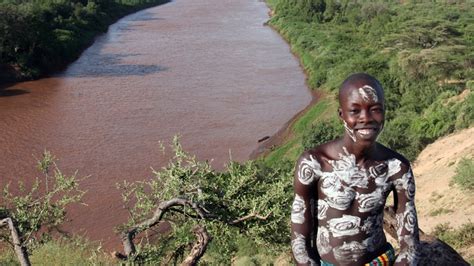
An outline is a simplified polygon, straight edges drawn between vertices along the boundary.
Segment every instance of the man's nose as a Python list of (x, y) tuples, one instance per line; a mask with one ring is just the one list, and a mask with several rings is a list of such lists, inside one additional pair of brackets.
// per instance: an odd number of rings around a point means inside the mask
[(362, 110), (360, 113), (359, 118), (359, 122), (362, 123), (366, 123), (371, 122), (373, 121), (373, 117), (370, 111), (368, 110)]

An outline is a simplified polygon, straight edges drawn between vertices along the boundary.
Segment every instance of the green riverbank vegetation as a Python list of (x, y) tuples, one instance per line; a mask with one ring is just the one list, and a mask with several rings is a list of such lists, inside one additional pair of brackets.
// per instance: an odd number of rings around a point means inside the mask
[(78, 58), (81, 52), (93, 42), (95, 36), (106, 31), (109, 25), (121, 17), (147, 7), (168, 2), (167, 0), (28, 0), (0, 0), (0, 83), (10, 81), (28, 79), (33, 79), (59, 69)]
[(335, 138), (341, 134), (342, 128), (336, 117), (337, 104), (335, 96), (339, 85), (350, 73), (366, 72), (378, 78), (384, 86), (387, 112), (387, 120), (384, 131), (379, 140), (413, 160), (423, 147), (440, 137), (456, 130), (471, 126), (474, 120), (474, 69), (474, 4), (470, 1), (402, 1), (356, 1), (318, 0), (303, 1), (295, 0), (269, 0), (273, 15), (269, 23), (286, 38), (305, 69), (310, 87), (326, 92), (326, 96), (292, 125), (292, 137), (289, 142), (276, 149), (267, 157), (270, 164), (285, 159), (294, 160), (300, 152), (325, 140)]
[[(130, 214), (129, 221), (115, 230), (126, 239), (137, 239), (119, 255), (125, 262), (144, 264), (178, 264), (189, 258), (193, 251), (203, 251), (200, 262), (205, 265), (233, 264), (238, 265), (291, 264), (289, 220), (293, 192), (292, 183), (294, 162), (300, 151), (336, 137), (342, 133), (342, 128), (337, 120), (336, 90), (346, 76), (355, 72), (367, 72), (378, 78), (385, 87), (387, 110), (387, 123), (380, 140), (413, 160), (423, 147), (440, 137), (459, 129), (471, 127), (474, 121), (474, 81), (473, 76), (474, 6), (468, 1), (429, 2), (424, 3), (376, 1), (268, 0), (274, 14), (269, 23), (286, 38), (305, 69), (310, 87), (324, 92), (322, 98), (291, 124), (291, 133), (287, 140), (261, 159), (242, 163), (230, 163), (225, 171), (218, 172), (183, 151), (176, 139), (172, 150), (175, 155), (167, 166), (154, 172), (154, 177), (144, 181), (131, 183), (123, 182), (117, 185), (122, 193), (124, 204)], [(171, 228), (164, 234), (152, 234), (154, 226), (166, 224)], [(85, 255), (83, 264), (94, 264), (101, 254), (90, 252), (90, 260)], [(0, 265), (15, 260), (6, 255), (0, 258)], [(449, 229), (437, 230), (448, 240)], [(39, 255), (32, 250), (32, 262)], [(56, 247), (59, 256), (66, 252)], [(472, 231), (471, 226), (461, 234)], [(114, 259), (115, 264), (122, 263)]]

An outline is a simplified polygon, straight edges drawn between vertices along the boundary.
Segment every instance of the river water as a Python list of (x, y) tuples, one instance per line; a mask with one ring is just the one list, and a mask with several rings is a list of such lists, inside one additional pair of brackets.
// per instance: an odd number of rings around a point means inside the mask
[(35, 163), (45, 149), (49, 150), (59, 159), (58, 166), (68, 175), (78, 170), (78, 176), (90, 176), (81, 183), (81, 188), (88, 191), (83, 200), (88, 206), (76, 205), (68, 210), (71, 221), (64, 226), (67, 230), (100, 241), (107, 247), (116, 248), (121, 242), (112, 229), (127, 220), (127, 214), (122, 208), (120, 196), (115, 184), (124, 180), (142, 180), (152, 176), (150, 167), (157, 169), (166, 164), (167, 158), (160, 150), (159, 141), (169, 143), (174, 135), (179, 134), (184, 148), (202, 160), (211, 160), (214, 167), (221, 169), (231, 156), (233, 160), (244, 161), (257, 146), (257, 139), (274, 134), (299, 111), (309, 104), (311, 95), (305, 84), (305, 77), (297, 61), (282, 38), (264, 23), (268, 18), (268, 9), (264, 2), (255, 0), (178, 0), (142, 11), (123, 18), (115, 24), (63, 72), (40, 80), (15, 84), (3, 91), (0, 96), (0, 185), (19, 180), (29, 183), (39, 174), (35, 169)]

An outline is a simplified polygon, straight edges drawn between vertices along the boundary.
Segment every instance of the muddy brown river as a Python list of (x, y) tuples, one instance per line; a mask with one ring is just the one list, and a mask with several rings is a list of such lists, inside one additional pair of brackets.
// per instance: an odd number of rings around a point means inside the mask
[(35, 169), (35, 161), (46, 148), (59, 159), (58, 166), (68, 175), (78, 170), (78, 176), (90, 176), (81, 183), (81, 188), (88, 191), (83, 200), (88, 206), (76, 205), (68, 210), (70, 222), (66, 223), (65, 229), (102, 242), (108, 248), (117, 248), (121, 242), (112, 229), (128, 219), (115, 184), (124, 180), (141, 180), (152, 177), (150, 167), (157, 169), (165, 165), (167, 158), (160, 150), (159, 141), (169, 143), (174, 135), (179, 134), (184, 148), (202, 160), (211, 160), (214, 167), (222, 169), (231, 154), (232, 160), (245, 161), (257, 146), (257, 139), (274, 134), (291, 118), (310, 103), (311, 95), (305, 84), (305, 76), (284, 40), (269, 27), (263, 25), (268, 18), (268, 9), (264, 2), (256, 0), (178, 0), (124, 17), (116, 23), (63, 72), (40, 80), (15, 84), (0, 93), (0, 186), (19, 180), (29, 183), (39, 174)]

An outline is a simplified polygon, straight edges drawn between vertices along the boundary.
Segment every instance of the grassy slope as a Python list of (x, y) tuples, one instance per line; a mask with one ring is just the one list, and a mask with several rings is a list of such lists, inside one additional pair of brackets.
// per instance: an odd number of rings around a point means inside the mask
[[(307, 75), (308, 83), (311, 88), (325, 91), (327, 95), (291, 124), (287, 140), (267, 155), (264, 159), (271, 165), (285, 159), (293, 161), (303, 149), (301, 140), (323, 121), (336, 119), (337, 103), (334, 96), (339, 83), (350, 73), (363, 71), (372, 74), (381, 80), (385, 87), (388, 109), (386, 129), (381, 138), (381, 142), (403, 153), (413, 160), (422, 148), (439, 137), (469, 126), (473, 123), (473, 111), (469, 106), (474, 103), (474, 98), (472, 94), (463, 101), (446, 106), (445, 102), (448, 98), (474, 88), (472, 67), (468, 64), (465, 68), (467, 55), (474, 52), (473, 41), (469, 36), (473, 29), (468, 22), (472, 20), (472, 16), (466, 15), (467, 10), (474, 10), (472, 5), (447, 6), (437, 5), (435, 15), (429, 15), (429, 5), (415, 5), (411, 7), (400, 5), (384, 6), (380, 7), (385, 13), (398, 12), (401, 17), (377, 16), (367, 23), (355, 26), (349, 22), (316, 23), (287, 15), (275, 14), (275, 9), (282, 0), (267, 0), (274, 16), (269, 22), (290, 44), (294, 53), (298, 56)], [(423, 49), (417, 44), (389, 41), (395, 38), (431, 38), (445, 30), (429, 32), (428, 25), (439, 27), (447, 27), (459, 32), (454, 36), (439, 37), (440, 47)], [(459, 46), (463, 46), (464, 55), (450, 58), (454, 63), (450, 64), (446, 62), (444, 50), (455, 49)], [(442, 24), (442, 19), (451, 14), (460, 15), (457, 24)], [(419, 62), (414, 61), (413, 57), (435, 51), (440, 54), (428, 56)], [(424, 69), (417, 79), (409, 75), (413, 68)], [(418, 36), (411, 36), (407, 29), (417, 32)], [(444, 79), (452, 79), (455, 83), (443, 83)], [(415, 13), (420, 15), (416, 20), (409, 17)], [(372, 25), (378, 23), (384, 26), (377, 27)], [(407, 66), (406, 57), (411, 58)]]

